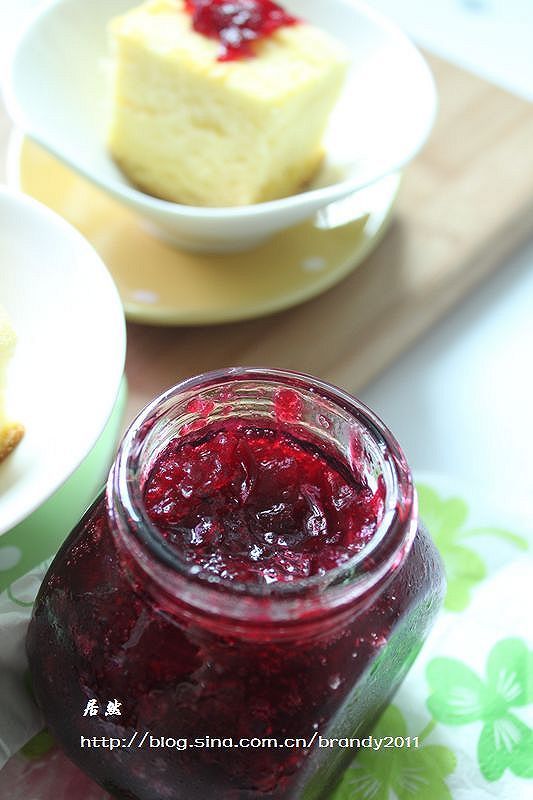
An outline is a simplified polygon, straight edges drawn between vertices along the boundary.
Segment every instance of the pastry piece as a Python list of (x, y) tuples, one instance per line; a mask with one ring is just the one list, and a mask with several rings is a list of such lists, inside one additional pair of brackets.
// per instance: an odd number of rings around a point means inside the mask
[[(150, 194), (178, 203), (216, 207), (247, 205), (286, 196), (298, 191), (313, 176), (323, 157), (321, 142), (329, 117), (340, 92), (349, 62), (347, 50), (327, 33), (290, 16), (269, 0), (239, 0), (224, 4), (216, 0), (152, 0), (111, 21), (110, 30), (114, 44), (114, 93), (109, 145), (113, 157), (133, 183)], [(221, 20), (222, 13), (230, 16)]]
[(7, 417), (5, 410), (5, 393), (6, 371), (8, 362), (13, 354), (16, 342), (16, 336), (4, 311), (0, 308), (0, 462), (4, 460), (12, 451), (20, 441), (24, 434), (24, 427), (19, 423), (10, 421)]

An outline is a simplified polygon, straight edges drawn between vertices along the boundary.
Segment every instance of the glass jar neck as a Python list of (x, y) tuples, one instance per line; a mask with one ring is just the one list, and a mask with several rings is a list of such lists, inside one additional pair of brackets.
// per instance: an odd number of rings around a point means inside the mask
[[(399, 445), (379, 419), (359, 401), (340, 390), (308, 376), (286, 371), (237, 368), (204, 374), (175, 386), (149, 405), (132, 424), (124, 438), (107, 485), (107, 508), (116, 542), (131, 577), (169, 611), (178, 606), (181, 613), (200, 614), (227, 620), (228, 626), (275, 625), (278, 629), (339, 612), (355, 604), (365, 609), (402, 564), (411, 545), (417, 526), (416, 498), (410, 472)], [(272, 425), (331, 453), (372, 488), (383, 486), (383, 512), (374, 535), (361, 551), (341, 565), (322, 574), (288, 582), (258, 583), (238, 583), (207, 574), (185, 562), (149, 518), (143, 500), (143, 487), (157, 458), (172, 440), (197, 437), (235, 417), (269, 429)]]

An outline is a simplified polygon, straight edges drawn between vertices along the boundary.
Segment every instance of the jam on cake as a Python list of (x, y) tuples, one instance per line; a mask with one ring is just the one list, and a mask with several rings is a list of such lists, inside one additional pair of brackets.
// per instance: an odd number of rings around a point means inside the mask
[(13, 450), (23, 437), (24, 429), (20, 423), (10, 421), (7, 416), (5, 410), (5, 392), (6, 372), (8, 363), (14, 351), (16, 340), (16, 336), (4, 311), (0, 308), (0, 462), (4, 460)]
[(328, 119), (341, 90), (350, 57), (344, 47), (330, 35), (297, 18), (269, 0), (151, 0), (110, 22), (114, 53), (112, 118), (109, 139), (110, 153), (130, 180), (145, 192), (174, 202), (209, 207), (241, 206), (271, 200), (298, 192), (312, 177), (323, 159), (322, 140)]

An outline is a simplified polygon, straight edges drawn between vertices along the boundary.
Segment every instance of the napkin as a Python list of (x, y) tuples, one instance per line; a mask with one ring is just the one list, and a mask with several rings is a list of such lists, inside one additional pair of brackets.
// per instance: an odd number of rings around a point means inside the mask
[(467, 610), (457, 620), (443, 615), (401, 688), (373, 731), (374, 740), (392, 737), (398, 740), (417, 737), (417, 747), (402, 747), (391, 750), (362, 750), (344, 776), (333, 800), (366, 800), (396, 797), (400, 800), (488, 800), (493, 797), (508, 800), (526, 800), (533, 795), (533, 641), (529, 599), (533, 582), (533, 558), (524, 558), (485, 581), (475, 594)]
[[(344, 774), (331, 800), (522, 800), (533, 797), (533, 626), (531, 615), (533, 576), (533, 526), (510, 518), (509, 510), (495, 511), (488, 500), (465, 491), (445, 477), (419, 476), (418, 484), (421, 513), (441, 553), (448, 575), (448, 590), (443, 611), (404, 683), (372, 732), (372, 738)], [(16, 581), (0, 595), (0, 796), (16, 800), (58, 800), (75, 796), (80, 800), (106, 800), (109, 796), (81, 774), (40, 731), (43, 724), (27, 687), (23, 640), (31, 611), (31, 604), (49, 564), (44, 564)], [(21, 754), (19, 748), (37, 734)]]
[(27, 666), (24, 643), (33, 601), (46, 571), (47, 564), (43, 564), (18, 580), (0, 595), (0, 769), (4, 766), (5, 762), (42, 729), (43, 723), (40, 713), (32, 699), (27, 687)]

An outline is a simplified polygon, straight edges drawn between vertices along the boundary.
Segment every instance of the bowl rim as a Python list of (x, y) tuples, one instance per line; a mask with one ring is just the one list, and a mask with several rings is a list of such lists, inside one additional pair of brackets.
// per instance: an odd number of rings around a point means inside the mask
[[(99, 286), (107, 284), (109, 306), (111, 313), (107, 316), (108, 321), (113, 320), (113, 331), (114, 339), (109, 372), (114, 374), (112, 384), (107, 380), (105, 393), (108, 400), (103, 401), (98, 418), (94, 418), (85, 440), (63, 464), (64, 471), (52, 471), (50, 479), (39, 483), (39, 491), (34, 492), (28, 503), (16, 502), (2, 509), (4, 495), (0, 496), (0, 537), (22, 522), (41, 506), (67, 481), (89, 454), (100, 437), (107, 424), (117, 400), (123, 378), (126, 352), (126, 330), (124, 314), (121, 300), (113, 280), (103, 261), (89, 242), (69, 223), (42, 203), (9, 185), (0, 185), (0, 204), (8, 203), (22, 215), (30, 215), (41, 220), (46, 227), (54, 233), (55, 238), (68, 239), (71, 251), (81, 256), (78, 260), (87, 263), (86, 271), (87, 275), (99, 270), (101, 281)], [(0, 226), (4, 227), (4, 223), (0, 220)]]
[(434, 77), (425, 57), (408, 36), (397, 24), (381, 12), (369, 6), (362, 0), (326, 0), (349, 8), (356, 14), (367, 18), (394, 40), (410, 51), (427, 83), (430, 99), (425, 117), (425, 121), (412, 145), (402, 158), (362, 180), (353, 176), (324, 187), (313, 188), (278, 199), (252, 204), (227, 207), (207, 207), (186, 205), (158, 198), (144, 192), (132, 185), (118, 181), (102, 179), (99, 175), (66, 157), (58, 148), (35, 130), (17, 99), (13, 75), (16, 56), (25, 39), (45, 16), (57, 13), (62, 5), (84, 0), (44, 0), (33, 11), (14, 39), (7, 58), (7, 66), (1, 84), (6, 108), (16, 126), (24, 131), (26, 135), (79, 174), (123, 202), (138, 209), (145, 207), (170, 219), (176, 219), (215, 223), (223, 221), (233, 222), (251, 220), (309, 207), (312, 212), (374, 183), (389, 174), (399, 171), (414, 158), (426, 142), (434, 125), (438, 109), (438, 96)]

